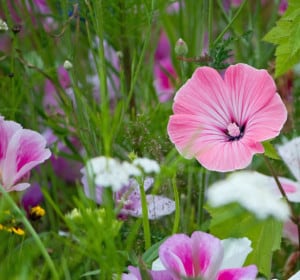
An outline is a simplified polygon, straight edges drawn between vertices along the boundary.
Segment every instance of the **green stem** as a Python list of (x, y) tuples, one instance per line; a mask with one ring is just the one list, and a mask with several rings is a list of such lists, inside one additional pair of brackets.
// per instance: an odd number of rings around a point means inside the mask
[(213, 33), (212, 35), (213, 31), (213, 10), (214, 0), (209, 0), (208, 15), (208, 34), (209, 46), (210, 50), (213, 44), (213, 39), (212, 41)]
[(144, 186), (144, 180), (140, 180), (139, 184), (140, 186), (141, 203), (142, 207), (142, 214), (143, 226), (145, 242), (145, 250), (149, 249), (151, 246), (151, 239), (150, 226), (148, 216), (148, 210), (146, 196)]
[(200, 183), (199, 190), (198, 208), (199, 210), (197, 211), (199, 211), (197, 219), (197, 224), (201, 226), (203, 222), (204, 218), (204, 202), (205, 198), (206, 182), (206, 169), (204, 168), (202, 168), (201, 185)]
[[(279, 190), (282, 195), (284, 199), (287, 203), (290, 209), (291, 215), (291, 219), (293, 223), (297, 226), (298, 234), (298, 250), (300, 253), (300, 222), (298, 218), (297, 214), (294, 209), (283, 188), (280, 182), (276, 173), (267, 157), (264, 154), (263, 156), (267, 166), (271, 173), (274, 178)], [(298, 266), (300, 266), (300, 257), (298, 260)]]
[(24, 214), (19, 208), (14, 201), (10, 196), (3, 188), (4, 187), (0, 186), (0, 191), (4, 197), (8, 202), (20, 218), (25, 227), (32, 236), (40, 250), (46, 261), (52, 273), (53, 277), (52, 279), (56, 279), (59, 280), (59, 276), (54, 264), (45, 247), (40, 238)]
[(220, 41), (222, 39), (225, 34), (229, 29), (236, 19), (237, 19), (244, 7), (247, 2), (247, 0), (245, 0), (240, 6), (236, 13), (235, 14), (232, 19), (227, 25), (224, 29), (215, 40), (213, 43), (213, 45), (217, 44), (219, 40)]
[(180, 221), (180, 202), (179, 195), (176, 182), (176, 176), (174, 176), (172, 180), (173, 191), (174, 195), (175, 203), (175, 212), (174, 223), (172, 231), (172, 234), (174, 234), (178, 232), (179, 225)]

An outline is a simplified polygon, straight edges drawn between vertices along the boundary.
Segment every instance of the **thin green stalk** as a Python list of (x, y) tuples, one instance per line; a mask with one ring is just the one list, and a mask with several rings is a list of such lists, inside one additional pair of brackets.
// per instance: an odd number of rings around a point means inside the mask
[(146, 197), (143, 180), (140, 180), (139, 184), (140, 188), (141, 201), (142, 209), (142, 214), (143, 226), (145, 242), (145, 250), (149, 249), (151, 246), (151, 239), (150, 226), (148, 216), (148, 210)]
[(236, 13), (235, 14), (232, 19), (227, 25), (224, 29), (215, 40), (213, 43), (214, 45), (218, 43), (224, 36), (225, 34), (229, 29), (236, 19), (237, 19), (244, 7), (247, 2), (247, 0), (245, 0), (240, 6)]
[(202, 167), (201, 182), (199, 186), (199, 191), (198, 208), (198, 212), (199, 210), (197, 217), (197, 224), (201, 226), (203, 222), (204, 218), (204, 202), (205, 198), (206, 182), (206, 169)]
[(172, 233), (173, 234), (177, 233), (178, 231), (180, 220), (180, 202), (179, 195), (176, 182), (176, 176), (174, 176), (172, 180), (173, 191), (174, 195), (175, 203), (175, 213), (174, 222), (173, 226)]
[[(270, 162), (268, 158), (264, 155), (263, 155), (265, 162), (272, 175), (274, 178), (278, 188), (284, 199), (287, 203), (290, 209), (291, 215), (291, 219), (293, 223), (297, 226), (298, 236), (298, 250), (300, 253), (300, 222), (298, 218), (297, 214), (294, 209), (292, 204), (288, 198), (279, 180), (277, 175)], [(300, 268), (300, 255), (298, 261), (298, 265)]]
[(55, 279), (59, 280), (59, 276), (54, 264), (46, 249), (39, 236), (34, 229), (24, 214), (19, 208), (14, 201), (10, 196), (3, 188), (4, 187), (0, 186), (0, 191), (4, 197), (8, 202), (10, 204), (14, 211), (20, 218), (25, 227), (32, 236), (45, 259), (45, 260), (49, 267), (52, 273), (53, 278), (51, 279)]
[(213, 10), (214, 0), (209, 0), (208, 15), (208, 34), (209, 48), (211, 48), (213, 44), (213, 39), (212, 41), (213, 35)]

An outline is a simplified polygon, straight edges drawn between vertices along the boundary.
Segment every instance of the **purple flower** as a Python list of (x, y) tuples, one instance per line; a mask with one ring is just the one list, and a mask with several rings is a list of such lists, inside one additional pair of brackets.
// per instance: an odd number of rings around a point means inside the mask
[(21, 199), (21, 204), (27, 213), (29, 214), (32, 207), (34, 207), (38, 205), (42, 202), (44, 198), (39, 184), (37, 183), (33, 183), (30, 188), (27, 189), (24, 193)]
[[(80, 179), (81, 175), (80, 169), (84, 166), (81, 162), (74, 159), (69, 158), (57, 155), (51, 155), (50, 159), (53, 169), (56, 175), (67, 182), (74, 182)], [(56, 144), (56, 149), (61, 152), (67, 155), (72, 155), (72, 151), (61, 141), (56, 136), (51, 129), (47, 129), (43, 134), (43, 135), (47, 141), (47, 143), (50, 147)], [(70, 137), (69, 140), (72, 145), (79, 151), (82, 152), (82, 148), (77, 138), (73, 137)]]
[(46, 142), (42, 135), (32, 130), (22, 128), (21, 125), (13, 121), (7, 121), (2, 117), (0, 117), (0, 133), (1, 137), (0, 144), (0, 169), (1, 173), (0, 182), (6, 191), (20, 191), (29, 187), (30, 185), (27, 181), (30, 176), (30, 170), (42, 163), (51, 156), (50, 150), (45, 148)]

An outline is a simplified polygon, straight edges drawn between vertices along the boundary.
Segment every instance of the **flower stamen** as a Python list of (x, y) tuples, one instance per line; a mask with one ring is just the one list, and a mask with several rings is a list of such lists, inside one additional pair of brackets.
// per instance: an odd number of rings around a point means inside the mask
[(243, 137), (244, 133), (244, 126), (241, 127), (236, 124), (235, 122), (232, 122), (228, 124), (226, 134), (228, 135), (229, 139), (229, 141), (233, 141), (238, 140)]

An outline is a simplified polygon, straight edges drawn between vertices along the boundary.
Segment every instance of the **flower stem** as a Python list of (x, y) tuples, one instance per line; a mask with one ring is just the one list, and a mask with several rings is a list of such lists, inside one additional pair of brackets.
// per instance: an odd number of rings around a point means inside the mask
[(142, 210), (142, 214), (143, 226), (145, 242), (145, 248), (146, 250), (150, 248), (151, 246), (151, 241), (150, 226), (148, 216), (148, 210), (146, 196), (144, 186), (144, 182), (142, 179), (140, 183), (139, 181), (140, 191), (141, 200)]
[(199, 192), (198, 207), (199, 211), (197, 219), (197, 224), (201, 226), (203, 222), (204, 218), (204, 207), (203, 209), (205, 196), (206, 182), (206, 169), (204, 168), (202, 168), (201, 180), (199, 188)]
[(227, 25), (224, 29), (215, 40), (213, 43), (214, 45), (217, 44), (218, 41), (222, 39), (225, 34), (237, 18), (241, 12), (245, 5), (247, 1), (248, 0), (245, 0), (240, 6), (239, 8), (235, 14), (232, 19)]
[[(298, 250), (300, 253), (300, 220), (299, 220), (291, 202), (288, 198), (279, 180), (277, 175), (270, 162), (268, 158), (264, 155), (263, 156), (267, 166), (271, 173), (274, 178), (280, 192), (287, 203), (290, 209), (291, 215), (291, 221), (297, 226), (298, 236)], [(298, 258), (298, 266), (300, 266), (300, 258)]]
[(180, 204), (179, 195), (176, 182), (176, 176), (174, 176), (172, 180), (173, 191), (174, 195), (175, 203), (175, 215), (173, 227), (172, 232), (172, 234), (174, 234), (178, 232), (179, 225), (180, 219)]
[(46, 249), (39, 236), (34, 229), (24, 214), (16, 204), (9, 194), (4, 190), (2, 186), (0, 186), (0, 191), (16, 213), (20, 218), (22, 222), (30, 233), (35, 241), (46, 261), (52, 273), (53, 278), (51, 279), (59, 279), (59, 276), (54, 264)]

